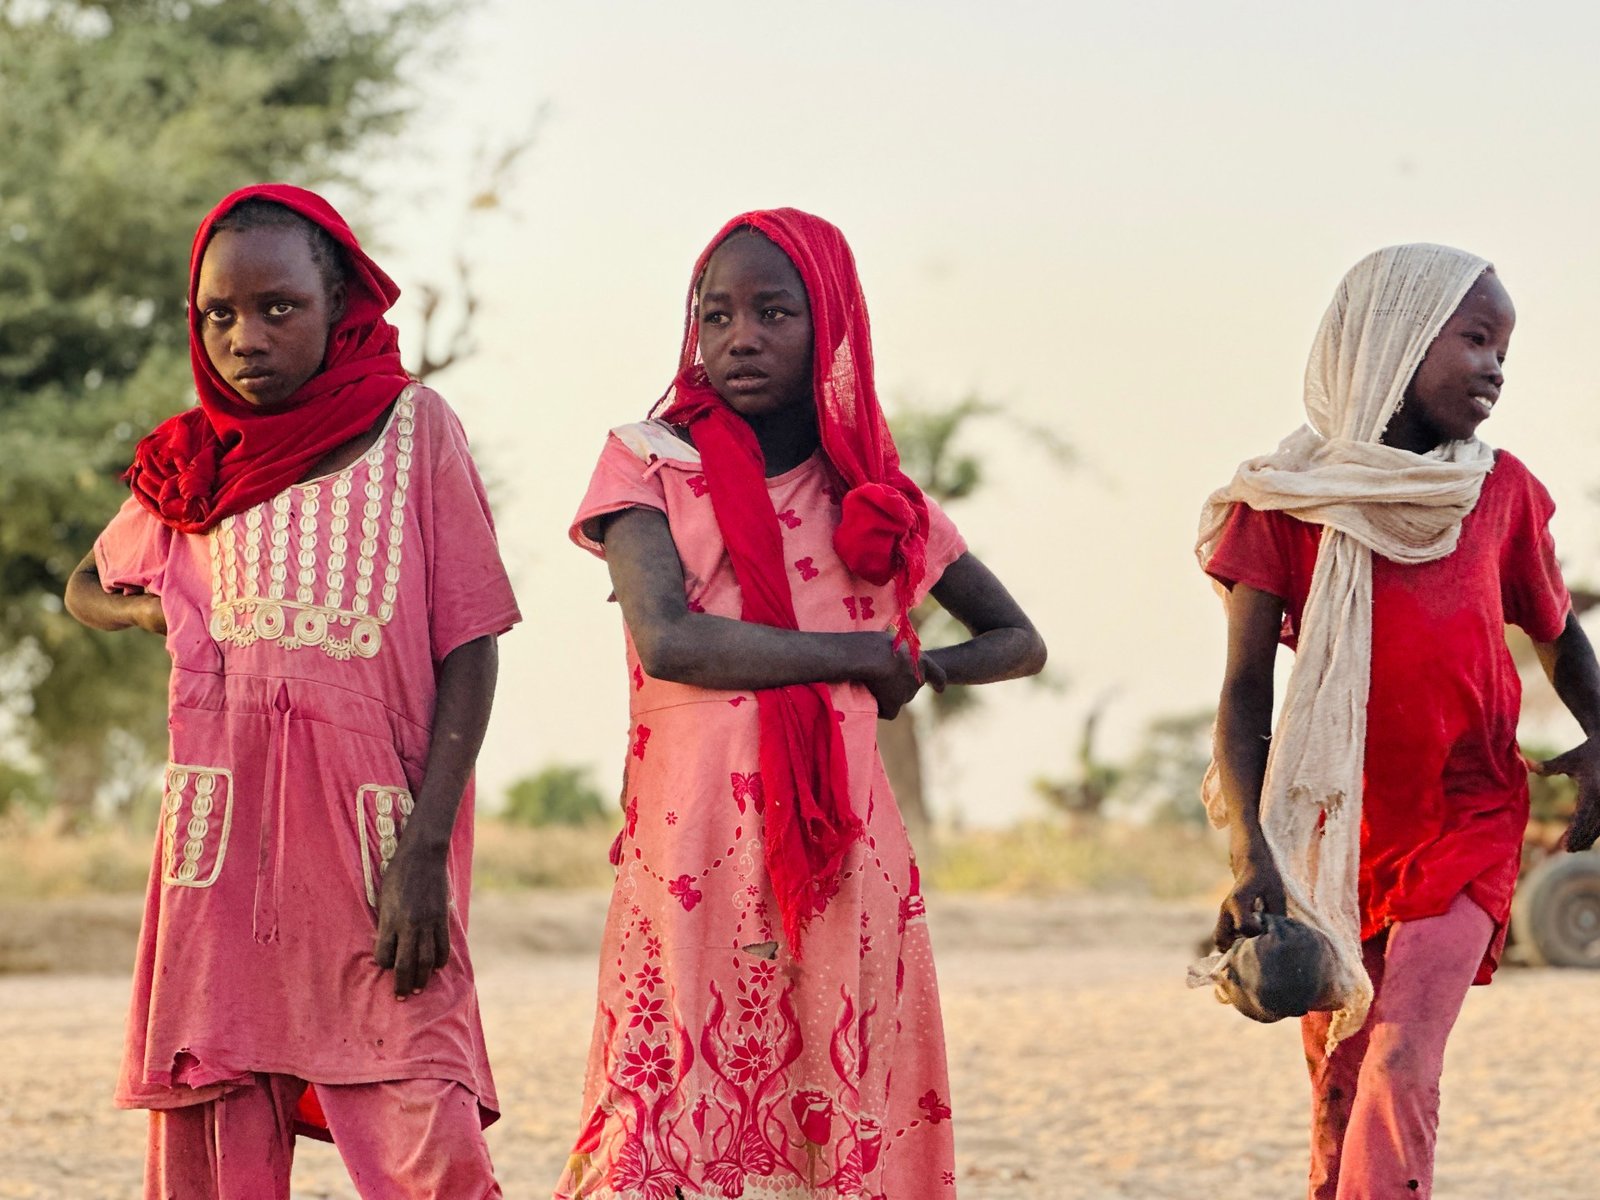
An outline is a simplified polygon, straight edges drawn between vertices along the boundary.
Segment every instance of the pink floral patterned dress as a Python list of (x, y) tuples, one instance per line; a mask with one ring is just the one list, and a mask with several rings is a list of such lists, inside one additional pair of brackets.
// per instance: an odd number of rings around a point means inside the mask
[[(623, 829), (613, 855), (619, 872), (602, 944), (596, 1025), (589, 1058), (580, 1133), (555, 1195), (561, 1200), (661, 1200), (742, 1197), (752, 1200), (928, 1200), (955, 1196), (951, 1111), (937, 986), (916, 866), (877, 752), (875, 700), (860, 684), (833, 686), (848, 756), (852, 805), (867, 830), (824, 914), (809, 925), (800, 960), (786, 946), (764, 868), (755, 694), (715, 691), (650, 678), (642, 669), (630, 635), (626, 647), (631, 699)], [(613, 430), (572, 529), (576, 542), (600, 555), (583, 526), (602, 514), (640, 505), (666, 514), (683, 566), (690, 609), (737, 618), (741, 599), (694, 450), (656, 421)], [(783, 531), (796, 613), (805, 631), (884, 630), (894, 609), (891, 590), (851, 576), (831, 547), (842, 487), (822, 454), (766, 483)], [(966, 548), (948, 518), (930, 503), (927, 588)]]

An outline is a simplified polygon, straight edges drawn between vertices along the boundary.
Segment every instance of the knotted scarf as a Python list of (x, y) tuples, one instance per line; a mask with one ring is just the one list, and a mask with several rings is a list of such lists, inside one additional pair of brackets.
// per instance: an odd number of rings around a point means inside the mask
[[(897, 606), (896, 645), (907, 645), (914, 659), (920, 647), (908, 611), (924, 573), (928, 524), (927, 504), (919, 488), (905, 475), (875, 392), (868, 316), (852, 253), (840, 230), (824, 220), (791, 208), (746, 213), (729, 221), (700, 255), (692, 275), (678, 375), (663, 401), (663, 420), (692, 427), (713, 507), (742, 596), (742, 619), (786, 629), (798, 628), (783, 551), (782, 533), (766, 487), (765, 461), (754, 431), (712, 388), (699, 357), (697, 289), (712, 254), (735, 230), (754, 229), (776, 244), (794, 264), (806, 288), (813, 327), (813, 391), (822, 450), (847, 487), (833, 544), (850, 571), (879, 587), (893, 580)], [(765, 797), (765, 861), (790, 948), (798, 956), (805, 922), (821, 913), (838, 887), (845, 856), (864, 828), (850, 806), (848, 765), (838, 719), (825, 684), (813, 683), (758, 690), (760, 761)]]
[[(1338, 962), (1337, 991), (1342, 1005), (1330, 1025), (1329, 1046), (1362, 1028), (1374, 991), (1361, 959), (1358, 870), (1372, 627), (1372, 553), (1403, 564), (1436, 560), (1455, 550), (1463, 518), (1474, 508), (1494, 455), (1479, 439), (1446, 443), (1423, 455), (1384, 445), (1380, 440), (1435, 337), (1490, 263), (1449, 247), (1420, 244), (1386, 248), (1364, 258), (1344, 278), (1316, 336), (1306, 371), (1304, 398), (1309, 423), (1285, 439), (1273, 454), (1245, 461), (1230, 484), (1210, 495), (1203, 509), (1196, 551), (1202, 566), (1210, 559), (1234, 503), (1283, 512), (1324, 527), (1283, 708), (1272, 741), (1259, 805), (1262, 831), (1284, 883), (1290, 914), (1327, 936)], [(1213, 824), (1226, 822), (1214, 762), (1204, 789)]]
[[(199, 405), (170, 418), (141, 440), (125, 478), (140, 502), (166, 524), (183, 533), (201, 533), (226, 516), (244, 511), (300, 480), (328, 452), (370, 428), (410, 380), (400, 362), (397, 331), (382, 317), (399, 296), (399, 288), (365, 253), (343, 218), (319, 195), (291, 185), (269, 184), (247, 187), (225, 197), (200, 224), (191, 251), (188, 297), (190, 354)], [(197, 292), (201, 263), (215, 226), (233, 207), (253, 198), (283, 205), (327, 231), (344, 250), (346, 294), (345, 309), (331, 329), (322, 369), (283, 403), (265, 411), (243, 400), (213, 367), (201, 338)]]

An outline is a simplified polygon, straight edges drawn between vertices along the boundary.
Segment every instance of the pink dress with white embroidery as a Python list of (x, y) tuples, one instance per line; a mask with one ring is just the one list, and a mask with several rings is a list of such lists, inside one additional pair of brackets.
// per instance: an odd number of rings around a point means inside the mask
[[(555, 1195), (562, 1200), (662, 1200), (741, 1196), (751, 1200), (955, 1197), (949, 1094), (937, 987), (915, 863), (877, 752), (875, 701), (860, 684), (833, 685), (849, 762), (851, 803), (867, 832), (850, 856), (840, 890), (807, 929), (801, 960), (787, 948), (764, 868), (756, 701), (754, 693), (717, 691), (653, 679), (643, 672), (630, 635), (625, 646), (631, 694), (625, 825), (614, 854), (619, 873), (603, 939), (596, 1028), (590, 1053), (579, 1138)], [(741, 597), (694, 450), (658, 422), (646, 422), (612, 431), (572, 529), (576, 542), (600, 555), (582, 526), (600, 515), (633, 506), (664, 512), (682, 561), (690, 609), (738, 618)], [(884, 630), (894, 611), (892, 591), (852, 577), (832, 548), (842, 486), (821, 454), (766, 483), (781, 525), (799, 628), (825, 632)], [(926, 590), (966, 548), (948, 518), (931, 503)]]
[(381, 438), (344, 471), (295, 486), (198, 536), (175, 533), (130, 498), (95, 544), (99, 575), (107, 586), (136, 585), (160, 594), (169, 629), (171, 748), (116, 1102), (126, 1107), (169, 1108), (209, 1100), (259, 1071), (337, 1085), (423, 1077), (456, 1081), (473, 1091), (487, 1120), (496, 1108), (465, 937), (474, 821), (471, 788), (463, 799), (449, 854), (452, 956), (422, 993), (399, 1003), (373, 960), (377, 889), (404, 829), (429, 751), (437, 663), (467, 641), (506, 630), (520, 618), (498, 553), (487, 503), (457, 418), (433, 391), (413, 384), (396, 403)]

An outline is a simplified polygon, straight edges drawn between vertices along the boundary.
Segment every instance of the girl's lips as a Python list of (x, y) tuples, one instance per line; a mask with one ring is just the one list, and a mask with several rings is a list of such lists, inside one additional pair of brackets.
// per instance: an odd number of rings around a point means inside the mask
[(740, 393), (747, 393), (761, 390), (768, 383), (768, 377), (764, 375), (752, 374), (732, 376), (725, 378), (725, 385), (729, 390)]
[(1495, 401), (1487, 397), (1478, 395), (1473, 395), (1468, 398), (1483, 417), (1487, 417), (1491, 414)]

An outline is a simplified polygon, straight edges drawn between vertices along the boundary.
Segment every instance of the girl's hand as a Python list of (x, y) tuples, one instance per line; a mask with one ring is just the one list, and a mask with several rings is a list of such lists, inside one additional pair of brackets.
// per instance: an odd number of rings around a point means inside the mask
[(885, 632), (883, 636), (888, 654), (882, 667), (862, 681), (872, 693), (877, 702), (879, 719), (892, 720), (904, 705), (910, 701), (921, 687), (923, 680), (919, 679), (907, 647), (893, 648), (893, 634)]
[(379, 968), (394, 970), (394, 995), (402, 1000), (423, 990), (433, 973), (446, 965), (450, 955), (449, 924), (449, 887), (444, 855), (413, 848), (409, 854), (404, 838), (382, 878), (379, 896), (378, 928), (374, 956)]
[(1219, 950), (1225, 950), (1241, 937), (1253, 937), (1263, 932), (1261, 913), (1286, 914), (1286, 900), (1282, 878), (1268, 851), (1263, 846), (1260, 851), (1244, 857), (1234, 866), (1235, 886), (1222, 904), (1214, 934), (1214, 942)]
[(1600, 836), (1600, 739), (1592, 737), (1576, 748), (1543, 762), (1529, 764), (1532, 770), (1539, 775), (1568, 775), (1576, 785), (1578, 794), (1577, 807), (1564, 838), (1567, 850), (1575, 852), (1584, 851), (1593, 847)]

